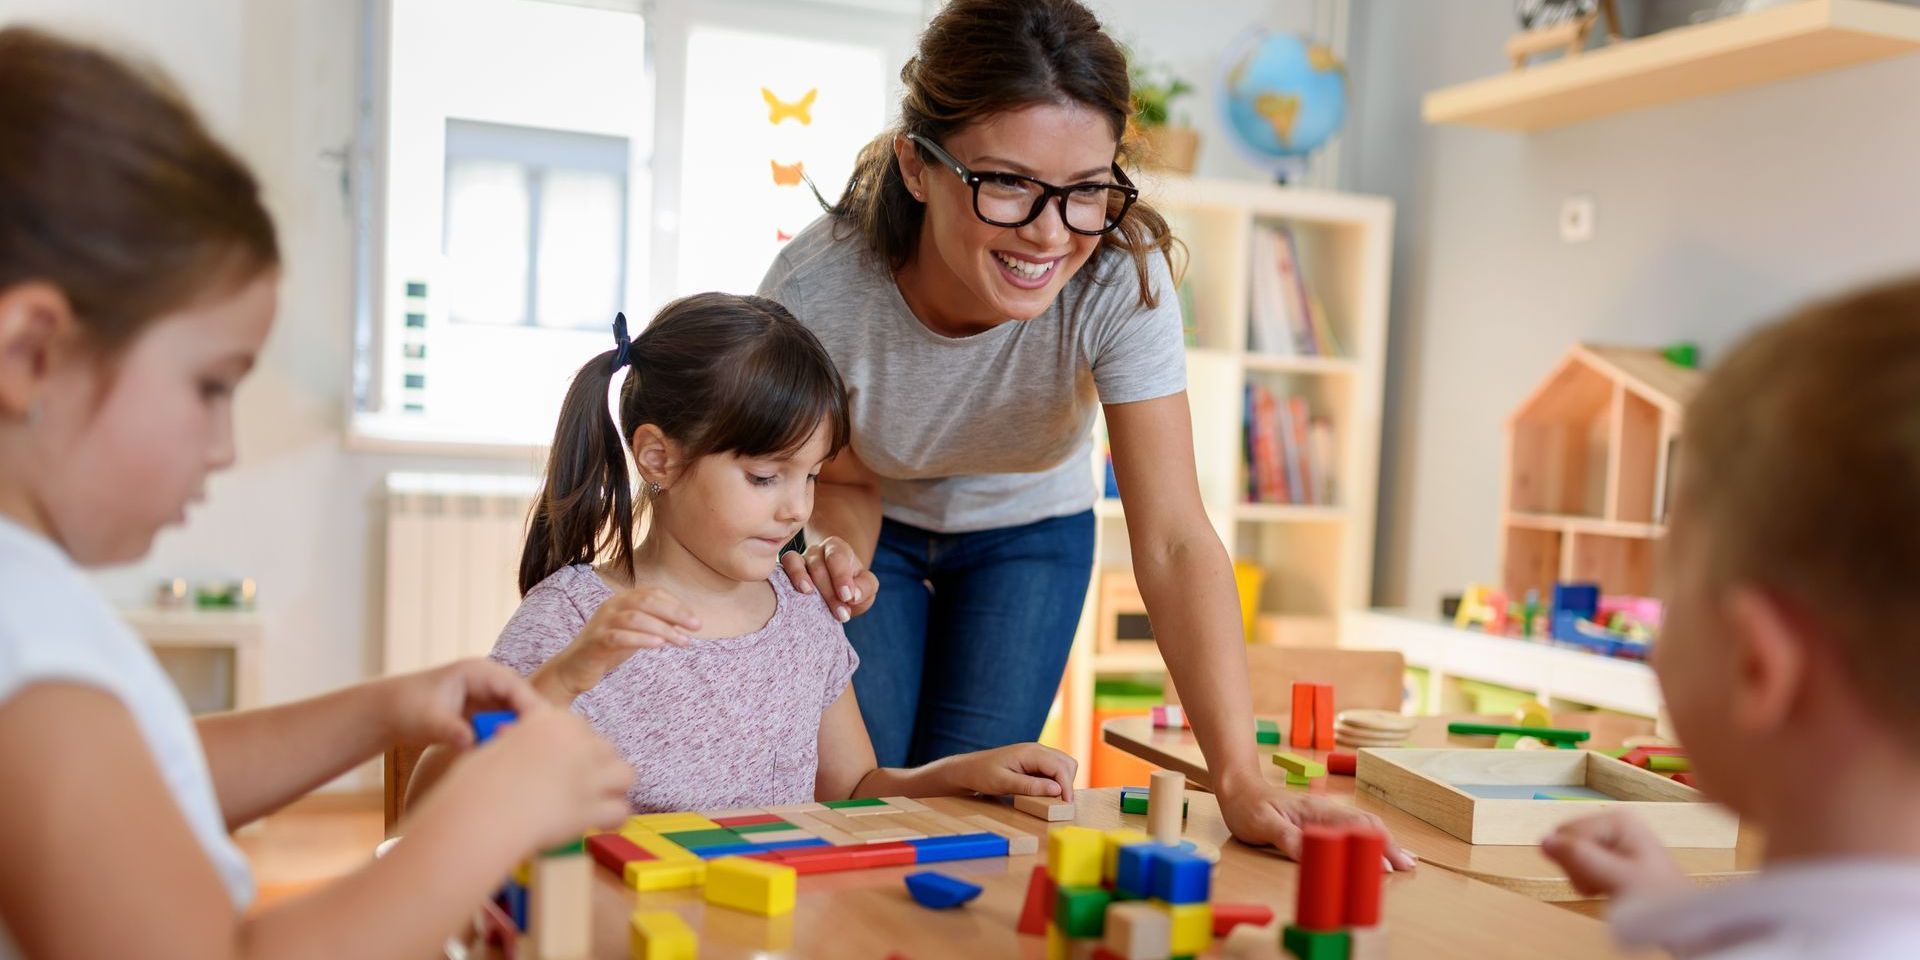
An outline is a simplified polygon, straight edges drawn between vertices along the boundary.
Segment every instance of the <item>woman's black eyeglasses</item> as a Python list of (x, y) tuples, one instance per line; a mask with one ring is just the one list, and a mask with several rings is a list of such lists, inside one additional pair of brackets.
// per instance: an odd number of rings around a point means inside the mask
[(1025, 226), (1039, 217), (1049, 201), (1058, 198), (1063, 221), (1071, 232), (1092, 236), (1102, 235), (1117, 227), (1139, 195), (1116, 163), (1112, 172), (1118, 183), (1099, 183), (1056, 186), (1037, 179), (1011, 172), (972, 171), (926, 137), (909, 133), (906, 137), (952, 171), (972, 189), (975, 215), (983, 222), (996, 226), (1014, 228)]

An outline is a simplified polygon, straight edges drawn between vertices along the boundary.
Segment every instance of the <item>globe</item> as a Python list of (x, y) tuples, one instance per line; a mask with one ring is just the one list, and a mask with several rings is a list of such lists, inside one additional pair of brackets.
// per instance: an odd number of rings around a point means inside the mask
[(1274, 170), (1283, 179), (1299, 168), (1307, 154), (1325, 144), (1343, 124), (1346, 112), (1346, 79), (1344, 66), (1328, 48), (1293, 35), (1254, 30), (1230, 47), (1225, 57), (1226, 71), (1220, 89), (1220, 104), (1227, 127), (1239, 147), (1256, 163)]

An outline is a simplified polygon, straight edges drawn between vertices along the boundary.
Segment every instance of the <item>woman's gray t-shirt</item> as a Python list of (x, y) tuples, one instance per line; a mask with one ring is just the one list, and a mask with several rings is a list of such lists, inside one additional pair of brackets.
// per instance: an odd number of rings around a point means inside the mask
[(870, 253), (859, 235), (823, 216), (788, 243), (764, 277), (758, 293), (781, 302), (822, 341), (848, 385), (854, 451), (880, 477), (884, 516), (935, 532), (957, 533), (1013, 526), (1088, 510), (1097, 496), (1091, 464), (1092, 427), (1097, 405), (1137, 402), (1171, 395), (1186, 389), (1185, 349), (1178, 299), (1165, 260), (1157, 253), (1148, 258), (1158, 306), (1143, 307), (1133, 261), (1121, 251), (1097, 252), (1044, 314), (1029, 321), (1004, 323), (980, 334), (953, 339), (930, 331), (911, 313), (886, 266)]

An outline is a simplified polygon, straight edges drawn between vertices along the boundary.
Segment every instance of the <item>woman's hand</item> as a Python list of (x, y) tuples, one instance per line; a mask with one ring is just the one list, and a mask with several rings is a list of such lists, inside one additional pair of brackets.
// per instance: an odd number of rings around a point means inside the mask
[(572, 642), (529, 677), (534, 688), (550, 702), (563, 707), (594, 686), (638, 651), (670, 645), (683, 647), (695, 642), (686, 632), (699, 630), (701, 622), (679, 598), (664, 589), (642, 586), (619, 592), (600, 606)]
[(381, 715), (385, 720), (390, 743), (412, 746), (446, 744), (460, 749), (473, 745), (474, 735), (468, 719), (477, 711), (512, 710), (519, 714), (542, 705), (534, 689), (510, 668), (482, 659), (467, 659), (433, 669), (377, 681)]
[(1287, 857), (1297, 859), (1300, 853), (1302, 828), (1311, 825), (1370, 828), (1388, 836), (1387, 862), (1393, 870), (1411, 870), (1417, 862), (1413, 856), (1393, 843), (1389, 832), (1378, 816), (1322, 798), (1292, 793), (1261, 778), (1230, 789), (1223, 784), (1218, 799), (1223, 818), (1235, 838), (1250, 845), (1270, 844)]
[(945, 768), (941, 773), (954, 792), (974, 792), (990, 795), (1020, 795), (1056, 797), (1066, 801), (1072, 801), (1072, 785), (1077, 772), (1077, 762), (1070, 756), (1058, 750), (1035, 743), (1021, 743), (994, 749), (954, 756), (936, 763)]
[(846, 541), (838, 537), (829, 537), (809, 546), (805, 552), (790, 551), (782, 555), (781, 562), (796, 589), (803, 593), (818, 593), (826, 599), (830, 611), (843, 624), (867, 611), (873, 603), (878, 590), (878, 581)]
[(1689, 887), (1690, 883), (1656, 835), (1637, 817), (1615, 810), (1564, 823), (1541, 843), (1542, 852), (1565, 870), (1575, 889), (1586, 897), (1613, 897), (1654, 893), (1665, 889)]

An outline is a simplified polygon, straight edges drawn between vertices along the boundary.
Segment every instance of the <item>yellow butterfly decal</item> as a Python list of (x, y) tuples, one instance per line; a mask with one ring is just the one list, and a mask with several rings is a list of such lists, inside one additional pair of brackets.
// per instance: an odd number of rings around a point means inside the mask
[(776, 161), (770, 161), (773, 180), (776, 186), (799, 186), (803, 181), (804, 175), (803, 162), (797, 161), (789, 165), (784, 165)]
[(769, 124), (776, 125), (789, 118), (796, 120), (803, 125), (811, 125), (811, 108), (817, 97), (817, 89), (811, 89), (800, 99), (791, 103), (780, 100), (769, 88), (761, 87), (761, 93), (769, 108)]

